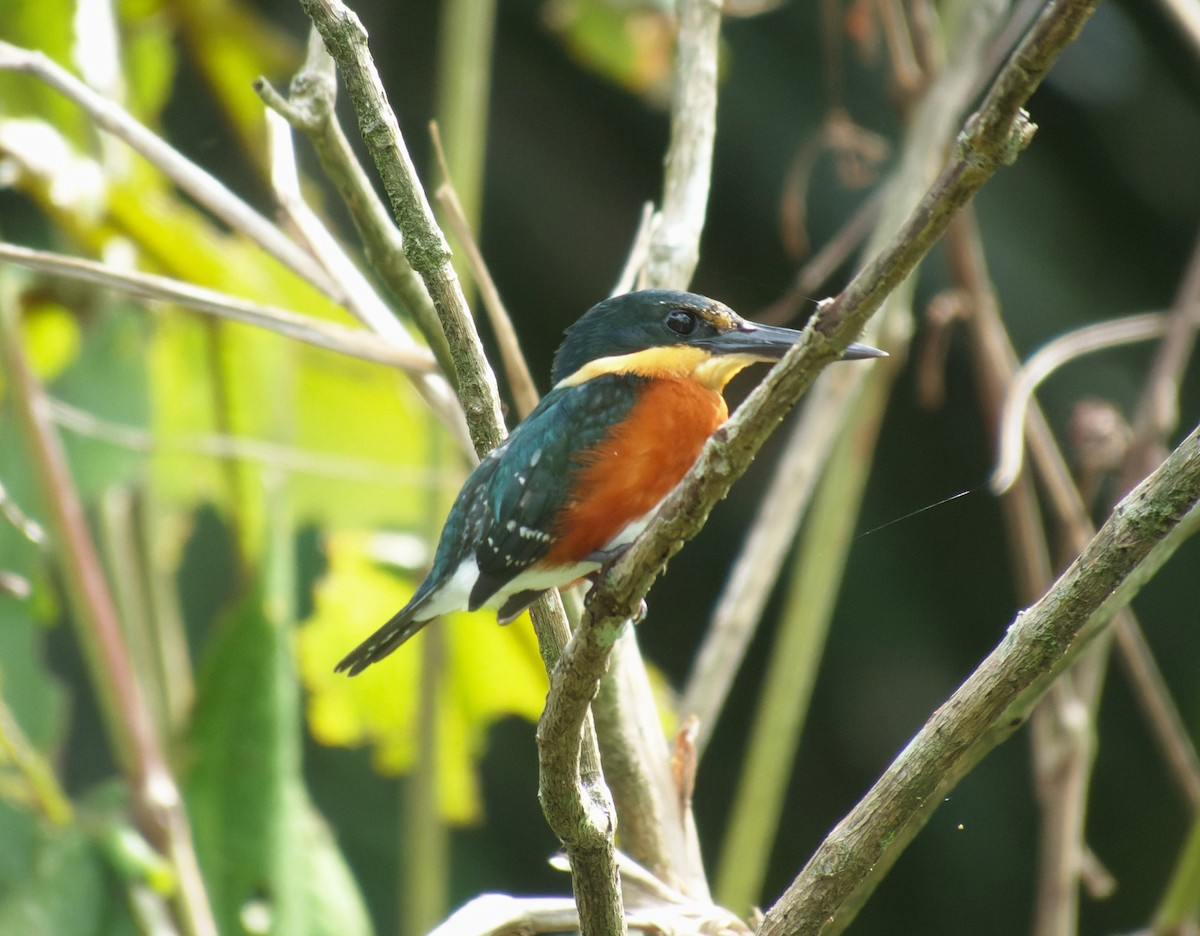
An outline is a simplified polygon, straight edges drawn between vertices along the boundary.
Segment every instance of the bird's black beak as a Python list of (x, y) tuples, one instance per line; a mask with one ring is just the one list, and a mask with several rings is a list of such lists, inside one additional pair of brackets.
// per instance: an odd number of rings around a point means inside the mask
[(865, 344), (855, 342), (848, 345), (840, 360), (856, 360), (885, 357), (889, 356), (888, 352), (873, 347)]
[[(696, 343), (715, 355), (745, 355), (764, 361), (777, 361), (800, 339), (801, 331), (782, 327), (743, 322), (734, 329)], [(888, 356), (886, 352), (861, 343), (853, 343), (848, 346), (841, 359), (852, 360), (875, 358)]]

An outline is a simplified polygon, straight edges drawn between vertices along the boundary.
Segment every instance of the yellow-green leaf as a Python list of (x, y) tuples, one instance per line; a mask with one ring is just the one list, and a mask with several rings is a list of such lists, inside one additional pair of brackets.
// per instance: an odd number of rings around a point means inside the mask
[[(328, 543), (329, 571), (317, 588), (315, 614), (299, 628), (298, 647), (301, 675), (309, 690), (309, 722), (315, 738), (326, 745), (372, 745), (377, 769), (386, 773), (403, 773), (412, 767), (417, 749), (417, 710), (423, 699), (420, 670), (422, 632), (392, 655), (353, 679), (332, 672), (336, 661), (390, 617), (411, 596), (414, 586), (378, 566), (369, 555), (368, 534), (339, 534)], [(440, 807), (447, 820), (466, 823), (478, 819), (481, 809), (476, 771), (490, 724), (512, 714), (536, 720), (545, 700), (546, 678), (527, 617), (507, 627), (496, 626), (493, 612), (448, 615), (430, 626), (444, 628), (447, 670), (441, 697), (433, 702), (437, 707)]]

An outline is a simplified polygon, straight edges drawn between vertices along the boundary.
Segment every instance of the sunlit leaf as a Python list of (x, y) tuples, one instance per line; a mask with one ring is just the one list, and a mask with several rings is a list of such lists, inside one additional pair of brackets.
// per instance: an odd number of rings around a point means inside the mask
[[(389, 774), (410, 770), (417, 752), (417, 706), (422, 703), (420, 663), (422, 633), (391, 656), (352, 679), (332, 672), (337, 661), (396, 611), (411, 596), (413, 585), (382, 569), (370, 558), (365, 535), (342, 534), (332, 537), (328, 545), (329, 571), (317, 588), (315, 614), (299, 629), (298, 644), (301, 673), (309, 691), (309, 721), (314, 734), (324, 745), (372, 745), (378, 770)], [(440, 805), (446, 818), (459, 822), (475, 821), (481, 813), (476, 767), (484, 749), (488, 727), (496, 720), (513, 715), (536, 720), (545, 700), (546, 678), (527, 618), (503, 628), (496, 626), (493, 612), (449, 615), (431, 625), (443, 629), (447, 645), (447, 676), (437, 706)]]
[(48, 301), (27, 309), (22, 321), (23, 335), (31, 366), (41, 381), (54, 380), (78, 354), (81, 342), (80, 331), (76, 319), (71, 312), (58, 302)]
[(609, 0), (548, 0), (543, 9), (543, 21), (558, 35), (574, 58), (582, 64), (628, 90), (658, 102), (664, 102), (669, 95), (675, 37), (674, 19), (671, 8), (653, 8), (649, 5), (614, 3)]

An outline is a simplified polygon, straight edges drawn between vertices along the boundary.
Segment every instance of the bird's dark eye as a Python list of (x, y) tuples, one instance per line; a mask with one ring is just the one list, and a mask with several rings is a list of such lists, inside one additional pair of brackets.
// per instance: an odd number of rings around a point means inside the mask
[(690, 335), (697, 327), (697, 315), (693, 312), (681, 309), (673, 309), (667, 316), (665, 320), (666, 325), (673, 331), (682, 336)]

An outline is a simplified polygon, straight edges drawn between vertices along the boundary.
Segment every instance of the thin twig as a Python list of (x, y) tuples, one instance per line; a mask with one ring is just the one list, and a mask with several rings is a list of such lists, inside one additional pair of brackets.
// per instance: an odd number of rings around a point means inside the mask
[(804, 303), (813, 301), (816, 293), (863, 242), (878, 220), (887, 185), (881, 185), (876, 188), (833, 236), (801, 266), (787, 291), (754, 318), (759, 321), (778, 324), (790, 321), (798, 315)]
[(336, 118), (335, 109), (337, 84), (335, 64), (325, 49), (319, 33), (313, 27), (309, 34), (305, 64), (290, 83), (290, 99), (285, 99), (262, 77), (253, 86), (267, 106), (284, 116), (292, 126), (306, 135), (315, 149), (323, 171), (340, 195), (360, 238), (368, 263), (396, 299), (406, 308), (428, 343), (448, 379), (454, 380), (454, 365), (442, 327), (424, 284), (413, 270), (404, 253), (402, 237), (386, 207), (379, 198)]
[(12, 526), (26, 539), (35, 546), (42, 547), (46, 545), (47, 539), (45, 532), (41, 525), (27, 516), (21, 508), (8, 494), (3, 484), (0, 482), (0, 517)]
[(447, 223), (462, 249), (490, 321), (500, 354), (503, 367), (520, 417), (524, 418), (536, 407), (539, 396), (514, 327), (474, 236), (457, 194), (450, 174), (437, 124), (432, 123), (431, 134), (437, 159), (443, 176), (443, 182), (435, 191), (434, 197), (442, 207)]
[[(1086, 850), (1081, 825), (1086, 800), (1082, 796), (1093, 761), (1088, 708), (1066, 676), (1051, 687), (1049, 697), (1035, 710), (1031, 725), (1035, 786), (1043, 817), (1039, 840), (1038, 880), (1033, 931), (1042, 934), (1060, 932), (1059, 927), (1070, 927), (1077, 914), (1077, 877), (1082, 866), (1081, 855)], [(992, 427), (999, 425), (1006, 393), (1018, 369), (1016, 356), (1004, 331), (973, 213), (969, 207), (952, 225), (947, 237), (947, 253), (952, 275), (969, 298), (968, 328), (975, 365), (973, 369), (987, 422)], [(1050, 555), (1031, 473), (1024, 473), (1001, 498), (1013, 568), (1022, 603), (1033, 603), (1049, 588), (1054, 578)], [(1031, 433), (1031, 445), (1037, 446), (1039, 468), (1059, 478), (1050, 488), (1075, 492), (1065, 513), (1073, 513), (1068, 523), (1087, 523), (1083, 508), (1064, 461), (1052, 438), (1046, 433)], [(1033, 415), (1039, 426), (1043, 423), (1035, 403)], [(1084, 543), (1095, 532), (1089, 528)]]
[(192, 936), (216, 936), (216, 928), (198, 866), (184, 804), (152, 721), (121, 630), (117, 611), (89, 530), (84, 510), (70, 473), (61, 441), (47, 415), (41, 389), (26, 360), (13, 310), (16, 304), (0, 296), (0, 347), (5, 363), (6, 385), (13, 394), (21, 427), (42, 488), (56, 550), (80, 640), (116, 758), (125, 774), (143, 833), (170, 859), (180, 882), (177, 907)]
[(406, 348), (389, 343), (364, 330), (354, 329), (282, 309), (253, 302), (163, 276), (132, 271), (121, 271), (102, 263), (6, 244), (0, 244), (0, 259), (32, 269), (91, 283), (148, 299), (179, 304), (201, 312), (267, 329), (314, 346), (401, 369), (418, 375), (431, 373), (435, 368), (432, 354), (416, 345)]
[(40, 815), (53, 825), (64, 826), (73, 819), (73, 810), (69, 799), (59, 783), (51, 766), (26, 736), (14, 714), (0, 692), (0, 766), (12, 765), (21, 776), (28, 791), (29, 801)]
[[(407, 348), (418, 347), (403, 324), (395, 317), (362, 273), (303, 199), (291, 136), (291, 125), (281, 113), (271, 109), (266, 112), (273, 187), (282, 212), (291, 223), (313, 256), (333, 279), (342, 284), (345, 294), (344, 307), (369, 329), (389, 343)], [(416, 389), (468, 455), (473, 454), (473, 447), (457, 397), (441, 374), (411, 374)]]
[(244, 234), (300, 277), (337, 302), (342, 298), (340, 287), (325, 275), (306, 253), (269, 221), (236, 196), (218, 180), (189, 160), (113, 102), (103, 97), (42, 53), (28, 50), (0, 41), (0, 71), (12, 71), (30, 75), (79, 105), (99, 127), (122, 140), (172, 180), (177, 186), (233, 229)]
[(1012, 485), (1021, 471), (1023, 455), (1022, 441), (1025, 433), (1025, 417), (1031, 397), (1040, 384), (1062, 366), (1084, 355), (1162, 336), (1167, 325), (1167, 317), (1160, 313), (1145, 313), (1103, 322), (1079, 328), (1050, 341), (1029, 358), (1014, 377), (1006, 396), (1000, 427), (998, 463), (988, 483), (994, 494), (1002, 494)]
[(264, 439), (215, 433), (203, 433), (171, 435), (105, 419), (46, 394), (44, 398), (48, 413), (57, 425), (81, 436), (92, 438), (129, 451), (144, 453), (178, 452), (255, 465), (288, 474), (297, 474), (336, 480), (404, 487), (416, 486), (430, 491), (454, 482), (447, 472), (392, 464), (385, 461), (348, 457), (332, 453), (312, 451)]
[(610, 295), (619, 295), (637, 288), (644, 288), (644, 282), (640, 282), (648, 257), (653, 229), (655, 211), (653, 203), (648, 201), (644, 203), (638, 226), (627, 258)]
[(1132, 422), (1132, 437), (1123, 468), (1117, 482), (1117, 490), (1122, 493), (1147, 474), (1160, 460), (1165, 440), (1178, 424), (1180, 387), (1195, 344), (1197, 332), (1200, 327), (1200, 235), (1198, 237), (1170, 310), (1167, 327), (1156, 353)]
[(1130, 611), (1119, 623), (1115, 638), (1127, 676), (1134, 689), (1134, 695), (1150, 727), (1154, 738), (1182, 797), (1194, 819), (1200, 818), (1200, 761), (1188, 727), (1174, 702), (1141, 627)]
[(453, 357), (458, 389), (477, 454), (481, 458), (502, 441), (505, 435), (495, 377), (487, 361), (450, 260), (449, 246), (437, 225), (378, 74), (368, 50), (366, 32), (357, 16), (339, 0), (301, 0), (301, 6), (319, 31), (331, 56), (337, 63), (346, 89), (354, 105), (360, 131), (388, 196), (403, 239), (404, 252), (413, 270), (422, 278), (439, 317)]
[(345, 291), (344, 306), (363, 326), (392, 343), (406, 347), (416, 344), (324, 225), (304, 200), (292, 137), (292, 126), (281, 114), (271, 108), (264, 112), (268, 131), (267, 140), (272, 189), (281, 212), (297, 234), (308, 251), (329, 277), (342, 284)]

